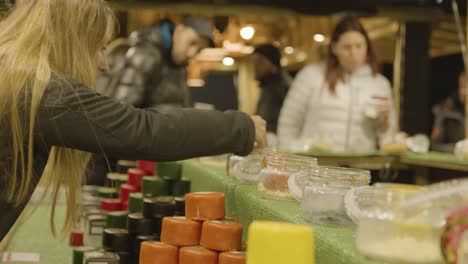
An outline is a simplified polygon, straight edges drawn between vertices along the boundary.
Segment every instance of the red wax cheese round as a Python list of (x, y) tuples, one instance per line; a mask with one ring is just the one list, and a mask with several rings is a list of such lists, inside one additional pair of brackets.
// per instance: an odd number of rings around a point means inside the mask
[(71, 231), (70, 240), (70, 246), (75, 247), (79, 247), (84, 245), (83, 240), (83, 231), (81, 230), (75, 229)]
[(191, 219), (198, 220), (213, 220), (224, 219), (225, 215), (225, 197), (223, 193), (205, 192), (193, 193), (186, 194), (185, 199), (185, 209), (186, 217)]
[(165, 244), (160, 242), (147, 241), (142, 243), (141, 244), (140, 249), (140, 253), (139, 264), (178, 264), (178, 248), (172, 245)]
[(219, 258), (219, 264), (245, 264), (246, 262), (246, 256), (245, 252), (235, 251), (231, 252), (226, 252), (220, 253)]
[(218, 264), (218, 254), (215, 252), (211, 250), (198, 246), (194, 246), (190, 247), (185, 247), (180, 249), (179, 260), (179, 264)]
[(121, 211), (122, 209), (122, 204), (120, 200), (118, 199), (102, 199), (101, 204), (101, 209), (105, 211), (111, 211), (109, 212), (117, 211)]
[(138, 162), (137, 160), (137, 167), (142, 170), (145, 171), (147, 177), (148, 176), (154, 176), (156, 171), (156, 166), (155, 162), (139, 160)]
[(242, 243), (242, 225), (238, 223), (230, 221), (218, 221), (205, 221), (202, 226), (201, 245), (209, 249), (220, 251), (240, 251)]
[(146, 176), (146, 172), (144, 170), (140, 169), (128, 169), (127, 175), (128, 173), (128, 179), (127, 183), (130, 185), (131, 185), (136, 188), (138, 192), (141, 191), (142, 181), (143, 177)]
[(130, 193), (137, 192), (137, 190), (134, 186), (127, 184), (122, 184), (120, 187), (120, 200), (123, 202), (128, 201), (130, 194)]
[(123, 203), (122, 201), (122, 211), (128, 211), (128, 201), (124, 201)]
[(177, 246), (188, 246), (199, 245), (201, 233), (202, 223), (197, 221), (191, 220), (184, 217), (165, 217), (162, 223), (161, 242)]

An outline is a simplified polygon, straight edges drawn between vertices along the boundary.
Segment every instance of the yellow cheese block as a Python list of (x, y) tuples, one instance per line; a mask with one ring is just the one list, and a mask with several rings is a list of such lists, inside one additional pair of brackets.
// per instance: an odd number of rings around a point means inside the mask
[(315, 264), (315, 252), (314, 237), (312, 228), (308, 226), (288, 224), (286, 223), (272, 222), (254, 221), (250, 226), (248, 236), (247, 264)]

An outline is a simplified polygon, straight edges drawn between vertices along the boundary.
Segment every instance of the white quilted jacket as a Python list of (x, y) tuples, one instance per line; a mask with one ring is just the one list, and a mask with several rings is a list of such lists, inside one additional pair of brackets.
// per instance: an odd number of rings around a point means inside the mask
[(368, 117), (364, 112), (368, 109), (373, 97), (385, 97), (392, 98), (392, 91), (390, 83), (386, 78), (379, 74), (373, 75), (370, 66), (366, 65), (345, 77), (345, 82), (338, 82), (336, 89), (336, 95), (331, 94), (324, 80), (325, 64), (306, 66), (296, 77), (282, 108), (279, 120), (278, 135), (280, 148), (294, 150), (301, 149), (305, 141), (318, 134), (326, 135), (332, 139), (332, 151), (339, 151), (363, 152), (376, 150), (379, 137), (389, 135), (395, 131), (394, 109), (390, 110), (389, 128), (384, 135), (383, 131), (378, 131), (376, 119)]

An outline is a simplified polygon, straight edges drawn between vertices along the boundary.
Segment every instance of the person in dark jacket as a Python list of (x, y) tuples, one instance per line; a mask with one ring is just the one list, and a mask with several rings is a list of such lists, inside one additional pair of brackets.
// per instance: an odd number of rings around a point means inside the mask
[(103, 53), (105, 46), (112, 37), (115, 26), (113, 12), (104, 0), (37, 0), (33, 1), (19, 1), (8, 17), (0, 22), (0, 111), (0, 183), (2, 189), (0, 196), (0, 242), (13, 225), (29, 200), (39, 181), (52, 193), (52, 208), (54, 208), (59, 190), (65, 188), (67, 197), (67, 210), (62, 232), (70, 231), (78, 215), (76, 210), (84, 174), (91, 153), (98, 153), (118, 159), (134, 160), (171, 161), (232, 152), (241, 155), (248, 155), (255, 146), (262, 147), (266, 145), (266, 124), (261, 118), (248, 116), (236, 111), (223, 112), (182, 109), (160, 112), (154, 109), (140, 109), (128, 104), (124, 104), (95, 92), (98, 70), (102, 72), (108, 70)]
[(465, 72), (461, 72), (458, 79), (458, 88), (456, 93), (446, 99), (441, 103), (435, 106), (433, 110), (434, 116), (435, 118), (431, 138), (431, 147), (433, 150), (445, 152), (453, 152), (456, 143), (465, 138), (465, 107), (466, 85), (466, 76)]
[(108, 85), (113, 97), (123, 102), (131, 104), (139, 108), (151, 108), (165, 109), (173, 107), (189, 107), (191, 104), (187, 85), (186, 66), (189, 60), (195, 56), (203, 49), (214, 45), (212, 38), (212, 25), (207, 19), (198, 17), (187, 17), (182, 24), (176, 25), (169, 20), (163, 20), (150, 27), (139, 30), (131, 34), (130, 39), (131, 47), (127, 53), (125, 62), (120, 70), (116, 71)]
[(267, 121), (267, 131), (276, 134), (279, 115), (285, 98), (292, 80), (288, 73), (281, 67), (281, 54), (278, 48), (270, 44), (265, 44), (257, 47), (252, 56), (252, 60), (256, 78), (259, 83), (261, 89), (261, 93), (257, 108), (257, 114)]
[[(212, 34), (212, 26), (209, 20), (199, 17), (186, 17), (182, 24), (175, 25), (172, 21), (166, 19), (159, 22), (150, 27), (141, 29), (132, 33), (128, 41), (129, 47), (124, 58), (118, 58), (107, 77), (106, 85), (104, 85), (103, 94), (114, 98), (124, 103), (131, 104), (138, 108), (154, 108), (162, 111), (174, 108), (185, 108), (191, 106), (186, 75), (186, 66), (189, 60), (198, 54), (200, 50), (213, 45)], [(94, 155), (90, 167), (90, 174), (87, 181), (97, 185), (102, 185), (109, 170), (115, 166), (116, 162), (100, 155)]]

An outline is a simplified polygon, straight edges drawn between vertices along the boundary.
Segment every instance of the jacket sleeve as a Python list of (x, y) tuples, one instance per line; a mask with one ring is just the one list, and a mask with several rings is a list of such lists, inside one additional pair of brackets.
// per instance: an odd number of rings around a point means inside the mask
[(253, 148), (255, 137), (255, 130), (252, 120), (245, 114), (234, 111), (223, 112), (186, 109), (176, 109), (162, 113), (155, 110), (148, 110), (138, 109), (130, 105), (120, 103), (109, 98), (98, 94), (77, 82), (71, 81), (66, 84), (54, 80), (47, 89), (38, 113), (37, 120), (36, 132), (47, 144), (77, 149), (94, 153), (103, 153), (113, 158), (134, 160), (141, 159), (160, 161), (180, 160), (194, 157), (233, 153), (240, 155), (248, 155)]
[(310, 97), (314, 84), (310, 83), (318, 80), (312, 80), (309, 68), (306, 68), (298, 73), (292, 84), (284, 102), (280, 114), (278, 124), (278, 136), (280, 148), (285, 149), (289, 149), (301, 140), (300, 139), (305, 122)]
[(382, 87), (384, 94), (385, 97), (389, 98), (390, 102), (389, 101), (390, 106), (388, 120), (388, 126), (387, 130), (383, 131), (379, 131), (379, 137), (381, 141), (386, 138), (390, 137), (396, 134), (398, 129), (396, 117), (396, 113), (395, 108), (399, 106), (395, 106), (393, 96), (393, 92), (391, 83), (386, 78), (382, 76), (381, 79), (382, 83)]
[(160, 72), (162, 61), (162, 54), (157, 48), (148, 44), (141, 44), (141, 45), (133, 47), (126, 53), (125, 63), (120, 71), (116, 71), (112, 77), (109, 83), (110, 88), (105, 90), (113, 90), (112, 96), (119, 101), (136, 106), (141, 106), (144, 102), (146, 94), (146, 84), (150, 78), (157, 79), (157, 76)]

